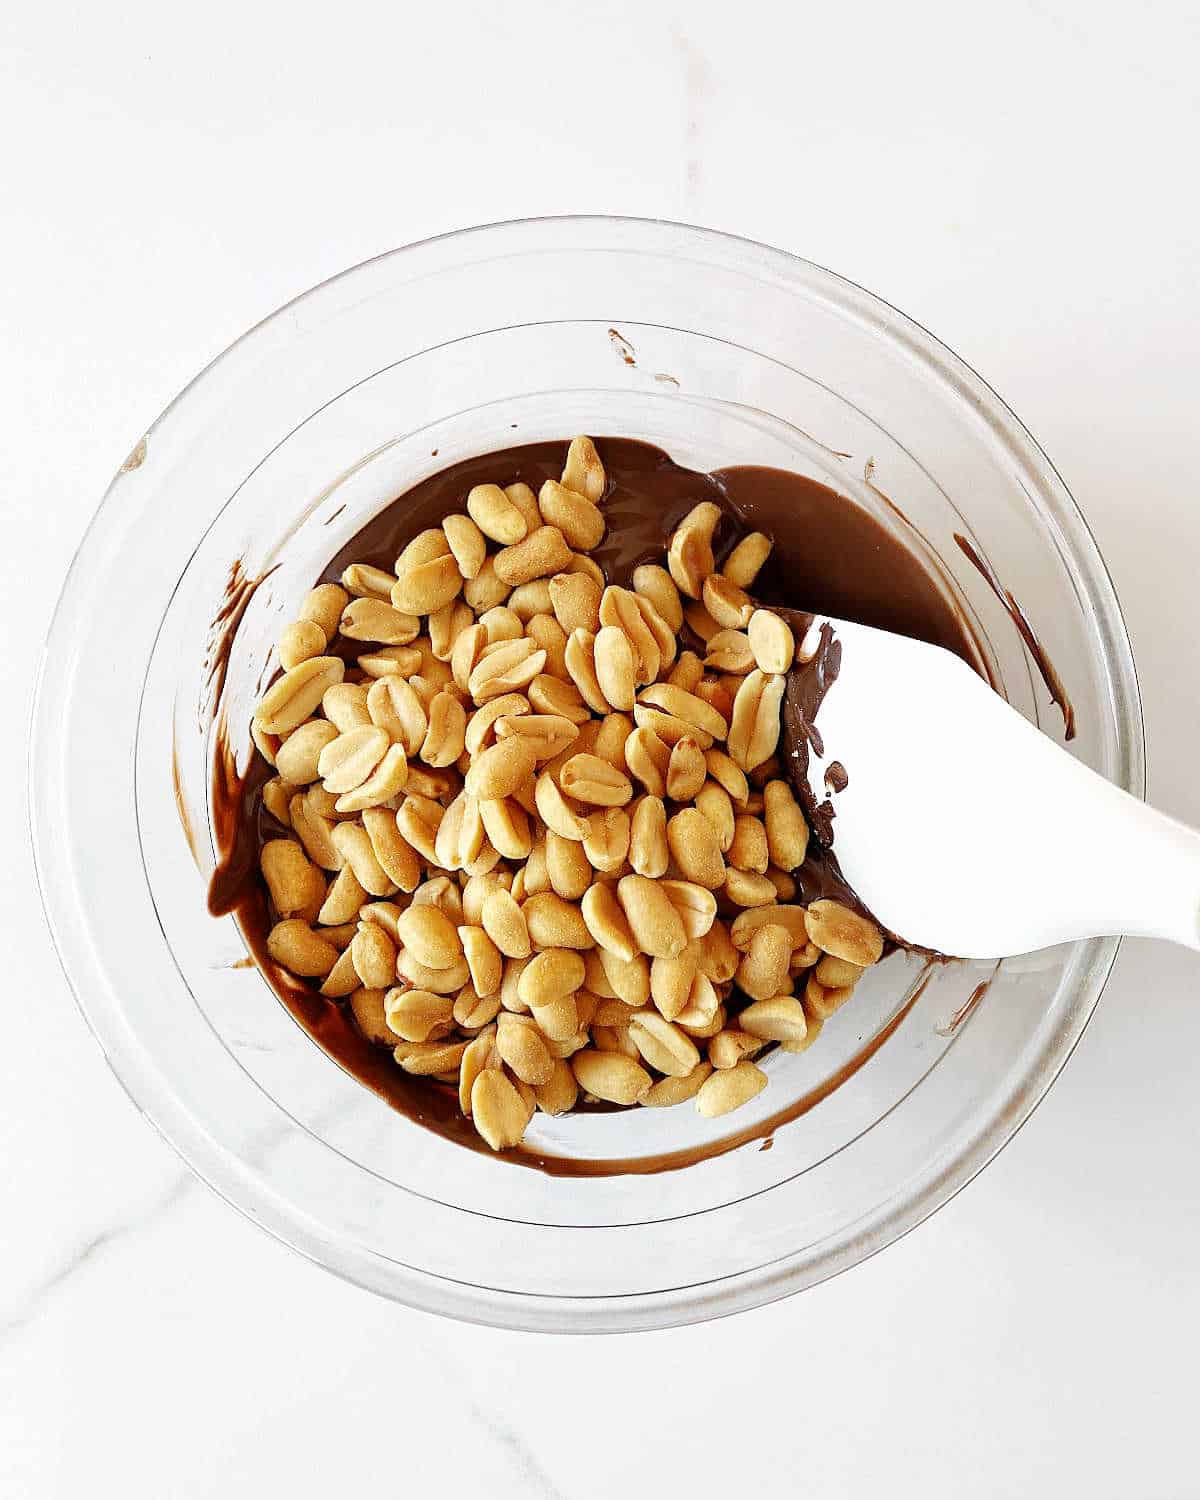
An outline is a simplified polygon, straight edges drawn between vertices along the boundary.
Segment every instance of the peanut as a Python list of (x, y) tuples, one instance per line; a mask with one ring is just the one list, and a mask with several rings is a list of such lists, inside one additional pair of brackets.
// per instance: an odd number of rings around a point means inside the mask
[(468, 516), (484, 536), (506, 547), (521, 542), (529, 532), (525, 518), (509, 496), (497, 484), (482, 484), (471, 488), (466, 501)]
[(578, 906), (565, 900), (551, 890), (528, 897), (521, 909), (526, 922), (531, 943), (534, 948), (562, 947), (582, 950), (592, 947), (593, 940)]
[(436, 906), (422, 903), (412, 905), (402, 913), (397, 925), (401, 943), (421, 964), (433, 969), (446, 969), (463, 958), (463, 948), (455, 927), (450, 918)]
[(629, 1035), (640, 1054), (651, 1067), (668, 1076), (687, 1077), (700, 1061), (699, 1051), (690, 1037), (654, 1010), (644, 1010), (634, 1014), (629, 1023)]
[(627, 963), (636, 958), (639, 952), (631, 927), (620, 902), (610, 886), (595, 882), (584, 893), (581, 905), (581, 913), (590, 935), (597, 945)]
[(532, 838), (528, 816), (523, 806), (513, 797), (500, 799), (489, 799), (478, 804), (486, 839), (503, 859), (526, 859), (531, 852)]
[(728, 863), (740, 870), (765, 874), (770, 862), (767, 833), (764, 825), (758, 818), (745, 814), (735, 816), (734, 835), (726, 855)]
[(297, 918), (288, 918), (276, 924), (268, 935), (267, 946), (270, 957), (294, 974), (303, 977), (324, 977), (332, 970), (339, 957), (337, 949), (312, 930), (307, 923)]
[(574, 1074), (568, 1062), (564, 1058), (554, 1057), (550, 1079), (544, 1084), (534, 1087), (537, 1108), (550, 1115), (559, 1115), (567, 1113), (575, 1106), (578, 1095), (578, 1088)]
[(498, 887), (488, 893), (483, 902), (480, 917), (483, 928), (501, 953), (510, 958), (524, 959), (532, 952), (528, 926), (521, 909), (507, 890)]
[(317, 913), (317, 921), (324, 926), (335, 926), (355, 921), (368, 896), (349, 865), (344, 865), (331, 884)]
[(706, 645), (706, 652), (703, 665), (717, 670), (741, 676), (752, 670), (756, 664), (755, 654), (748, 635), (738, 630), (730, 629), (721, 629), (711, 636)]
[(740, 630), (748, 626), (754, 612), (753, 602), (743, 590), (718, 573), (712, 573), (705, 579), (702, 588), (702, 600), (705, 608), (720, 628), (731, 630)]
[(763, 789), (765, 827), (771, 861), (783, 871), (790, 872), (803, 864), (809, 840), (809, 827), (790, 787), (783, 780), (771, 780)]
[(477, 578), (486, 556), (486, 544), (483, 533), (477, 523), (469, 515), (455, 514), (445, 518), (442, 525), (449, 547), (464, 580), (471, 580)]
[(463, 752), (465, 744), (466, 712), (459, 699), (443, 689), (433, 696), (428, 709), (429, 720), (427, 730), (418, 753), (422, 760), (435, 767), (445, 767), (453, 764)]
[(640, 950), (651, 957), (676, 957), (683, 951), (687, 940), (682, 920), (659, 883), (639, 875), (628, 875), (618, 882), (618, 898)]
[(883, 936), (879, 928), (869, 919), (833, 900), (817, 900), (809, 906), (806, 913), (806, 925), (809, 938), (823, 951), (860, 968), (868, 967), (881, 959), (883, 948)]
[(546, 1084), (553, 1075), (553, 1059), (535, 1023), (527, 1018), (502, 1010), (497, 1017), (496, 1049), (502, 1060), (522, 1082), (532, 1085)]
[(541, 519), (535, 494), (527, 483), (517, 482), (504, 487), (504, 493), (525, 519), (528, 532), (532, 532), (540, 525)]
[(666, 792), (671, 799), (678, 802), (689, 802), (696, 798), (704, 784), (707, 772), (703, 753), (694, 737), (689, 734), (680, 739), (671, 749), (666, 778)]
[(769, 674), (785, 673), (791, 667), (795, 654), (795, 643), (792, 631), (780, 616), (771, 610), (756, 609), (750, 618), (747, 633), (757, 666), (762, 671)]
[(535, 955), (522, 971), (518, 984), (518, 997), (531, 1009), (548, 1006), (575, 993), (584, 983), (585, 965), (578, 952), (568, 949), (547, 948)]
[(469, 676), (469, 691), (476, 704), (482, 705), (490, 699), (516, 692), (526, 687), (542, 672), (546, 663), (546, 653), (526, 637), (516, 640), (499, 642), (486, 648)]
[(563, 794), (588, 804), (610, 807), (622, 806), (632, 799), (632, 787), (628, 778), (607, 761), (596, 755), (581, 753), (569, 758), (560, 770), (560, 784)]
[(420, 622), (415, 614), (402, 612), (383, 600), (368, 596), (354, 599), (343, 612), (339, 626), (341, 634), (348, 639), (377, 642), (387, 645), (406, 645), (415, 639), (419, 632)]
[(655, 880), (665, 874), (669, 864), (670, 852), (667, 837), (667, 823), (664, 805), (659, 796), (647, 794), (639, 799), (634, 808), (631, 820), (629, 859), (634, 873)]
[[(667, 794), (666, 778), (669, 770), (672, 748), (652, 728), (640, 727), (633, 730), (627, 739), (625, 747), (625, 757), (629, 772), (642, 783), (648, 793), (660, 799)], [(694, 737), (685, 733), (679, 737), (690, 739), (695, 743)]]
[(667, 824), (667, 837), (669, 849), (677, 867), (685, 879), (712, 890), (721, 889), (726, 879), (725, 862), (719, 846), (717, 835), (711, 824), (697, 808), (684, 808), (672, 817)]
[(363, 985), (368, 988), (382, 989), (392, 984), (395, 979), (396, 950), (390, 938), (381, 926), (373, 923), (361, 925), (348, 950), (354, 967)]
[[(558, 526), (543, 525), (515, 545), (506, 546), (493, 559), (496, 576), (511, 588), (563, 571), (570, 560), (570, 548)], [(547, 612), (550, 608), (547, 594), (546, 607), (535, 612)]]
[(627, 637), (634, 653), (636, 684), (650, 684), (656, 680), (663, 665), (663, 645), (669, 641), (673, 658), (674, 638), (666, 624), (659, 620), (664, 636), (650, 626), (644, 608), (655, 612), (647, 599), (617, 585), (604, 589), (599, 610), (601, 625), (618, 629)]
[(359, 988), (350, 994), (350, 1007), (356, 1023), (367, 1040), (376, 1043), (391, 1043), (392, 1037), (386, 1025), (384, 1002), (384, 995), (382, 991)]
[(356, 823), (343, 822), (332, 826), (331, 838), (334, 846), (353, 870), (358, 881), (369, 894), (382, 897), (391, 895), (395, 887), (375, 857), (371, 841), (364, 827)]
[(699, 599), (704, 579), (715, 570), (712, 542), (716, 526), (720, 519), (720, 509), (711, 502), (701, 502), (686, 515), (671, 536), (668, 551), (668, 564), (670, 575), (680, 590), (691, 599)]
[(631, 825), (629, 817), (622, 808), (610, 808), (590, 814), (586, 821), (586, 828), (582, 848), (587, 861), (595, 870), (608, 873), (619, 870), (624, 864), (629, 854), (631, 838)]
[(387, 878), (403, 891), (415, 890), (420, 878), (420, 862), (417, 853), (398, 831), (396, 814), (389, 809), (373, 808), (364, 811), (363, 821), (375, 859)]
[(741, 1061), (731, 1068), (715, 1071), (703, 1083), (696, 1096), (697, 1107), (701, 1115), (711, 1118), (725, 1114), (747, 1103), (766, 1087), (768, 1080), (766, 1074), (750, 1061)]
[(649, 1091), (652, 1085), (651, 1075), (635, 1061), (619, 1052), (604, 1052), (589, 1048), (576, 1053), (571, 1059), (571, 1066), (579, 1087), (594, 1097), (618, 1104), (631, 1105), (640, 1101)]
[(260, 864), (275, 910), (285, 918), (320, 907), (325, 895), (325, 884), (320, 872), (309, 860), (300, 844), (290, 839), (271, 840), (264, 845), (260, 858)]
[(748, 950), (739, 964), (736, 975), (737, 985), (753, 1000), (764, 1000), (778, 995), (789, 986), (789, 967), (792, 950), (792, 938), (786, 927), (765, 923), (753, 932)]
[(485, 1068), (476, 1076), (471, 1092), (471, 1116), (479, 1132), (495, 1152), (517, 1146), (523, 1136), (530, 1117), (522, 1097), (514, 1085), (499, 1068)]
[(754, 532), (744, 538), (736, 545), (723, 564), (723, 572), (730, 581), (744, 589), (749, 589), (769, 556), (772, 548), (771, 540), (761, 532)]
[(376, 807), (395, 798), (408, 782), (408, 767), (403, 746), (393, 743), (387, 749), (375, 770), (355, 788), (337, 798), (334, 810), (339, 814), (348, 814)]
[(321, 627), (311, 620), (300, 620), (288, 625), (281, 634), (279, 644), (279, 657), (281, 666), (287, 671), (304, 661), (322, 654), (326, 650), (327, 639)]
[(447, 549), (443, 555), (415, 565), (397, 566), (397, 580), (391, 591), (390, 601), (393, 608), (407, 616), (428, 616), (450, 604), (462, 590), (464, 580), (454, 556), (449, 550), (439, 527), (439, 532)]
[(685, 880), (665, 879), (658, 883), (680, 919), (688, 941), (702, 937), (710, 930), (716, 917), (717, 903), (712, 891), (696, 883)]
[(424, 705), (409, 681), (393, 674), (375, 680), (367, 691), (366, 700), (369, 722), (383, 729), (394, 742), (401, 745), (407, 757), (414, 758), (418, 755), (428, 730), (428, 715)]
[(741, 1029), (762, 1040), (794, 1043), (803, 1041), (808, 1030), (803, 1004), (791, 996), (778, 995), (757, 1000), (740, 1013), (737, 1019)]
[(597, 952), (605, 982), (611, 993), (611, 998), (618, 999), (630, 1007), (639, 1008), (646, 1004), (650, 996), (650, 968), (646, 955), (638, 951), (631, 960), (622, 959), (616, 953), (601, 947)]
[(470, 607), (479, 613), (500, 604), (509, 596), (509, 586), (500, 579), (496, 573), (493, 558), (486, 556), (476, 575), (465, 583), (463, 589), (464, 598)]
[(634, 570), (632, 577), (634, 592), (649, 600), (660, 617), (674, 634), (678, 634), (683, 624), (683, 609), (677, 588), (669, 573), (660, 565), (644, 564)]
[(603, 537), (605, 529), (604, 518), (597, 506), (585, 496), (553, 480), (546, 480), (538, 494), (538, 506), (542, 520), (549, 526), (557, 528), (570, 548), (587, 551), (597, 546)]
[(322, 749), (318, 758), (318, 770), (327, 791), (336, 794), (348, 792), (362, 784), (376, 768), (389, 746), (388, 735), (384, 730), (369, 724), (340, 734)]
[(318, 656), (307, 659), (283, 674), (265, 693), (255, 712), (255, 722), (264, 733), (284, 735), (297, 728), (315, 712), (328, 688), (342, 681), (345, 665), (339, 657)]
[(790, 935), (793, 950), (804, 947), (807, 941), (807, 927), (804, 907), (796, 905), (770, 903), (753, 909), (742, 911), (733, 922), (730, 934), (734, 948), (741, 953), (747, 951), (754, 932), (763, 925), (772, 924), (784, 926)]
[(779, 739), (780, 727), (779, 713), (786, 679), (781, 675), (768, 676), (756, 668), (744, 678), (735, 698), (733, 715), (728, 734), (729, 755), (742, 770), (750, 771), (773, 755)]
[(593, 441), (590, 437), (579, 435), (571, 440), (562, 474), (562, 484), (597, 505), (603, 498), (606, 487), (606, 474)]
[(549, 594), (554, 615), (563, 630), (569, 635), (574, 629), (584, 629), (594, 634), (600, 629), (599, 610), (602, 588), (585, 573), (557, 573), (549, 581)]
[(670, 1107), (694, 1098), (712, 1072), (712, 1064), (705, 1060), (700, 1062), (686, 1077), (665, 1077), (655, 1082), (640, 1102), (644, 1107)]
[(309, 592), (299, 612), (299, 619), (312, 621), (322, 629), (327, 642), (336, 635), (341, 614), (349, 601), (348, 593), (336, 584), (329, 583), (318, 586)]

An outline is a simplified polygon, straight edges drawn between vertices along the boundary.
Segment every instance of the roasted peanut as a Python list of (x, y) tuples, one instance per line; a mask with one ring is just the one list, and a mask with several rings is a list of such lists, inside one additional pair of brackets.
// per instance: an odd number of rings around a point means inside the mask
[(597, 546), (603, 537), (605, 529), (604, 518), (597, 506), (585, 496), (553, 480), (546, 480), (538, 494), (538, 506), (543, 523), (559, 530), (570, 548), (587, 551)]
[(606, 473), (591, 437), (580, 435), (571, 439), (562, 474), (562, 484), (597, 505), (603, 498), (606, 487)]
[(528, 897), (521, 909), (527, 925), (531, 943), (534, 948), (562, 947), (582, 950), (592, 947), (593, 940), (578, 906), (565, 900), (551, 890)]
[(500, 1068), (485, 1068), (476, 1075), (471, 1092), (471, 1115), (477, 1129), (494, 1152), (515, 1147), (522, 1139), (530, 1117), (523, 1098), (515, 1086)]
[(803, 864), (810, 838), (808, 825), (789, 785), (782, 780), (771, 780), (763, 789), (765, 827), (771, 861), (782, 870), (789, 872)]
[(592, 867), (584, 848), (577, 840), (565, 838), (548, 828), (546, 836), (546, 865), (551, 888), (560, 896), (568, 900), (579, 900), (592, 882)]
[(330, 583), (318, 586), (309, 592), (299, 612), (299, 619), (312, 621), (322, 629), (328, 643), (336, 635), (341, 614), (349, 601), (347, 593), (338, 585)]
[(268, 935), (267, 946), (270, 957), (294, 974), (304, 977), (324, 977), (332, 970), (339, 957), (337, 949), (312, 930), (306, 922), (296, 918), (288, 918), (276, 924)]
[(626, 962), (632, 961), (640, 951), (623, 908), (610, 886), (596, 882), (588, 887), (581, 902), (581, 914), (591, 936), (598, 946)]
[[(515, 545), (505, 546), (493, 559), (496, 576), (511, 588), (563, 571), (570, 560), (570, 548), (560, 529), (552, 525), (543, 525)], [(535, 612), (547, 612), (550, 608), (548, 592), (545, 606)]]
[(754, 532), (742, 539), (725, 560), (722, 571), (731, 582), (744, 589), (749, 589), (769, 556), (772, 548), (771, 540), (760, 532)]
[(486, 544), (483, 533), (477, 523), (469, 515), (455, 514), (445, 518), (442, 525), (449, 547), (464, 580), (477, 578), (486, 556)]
[(879, 928), (869, 919), (835, 901), (822, 899), (814, 902), (806, 910), (806, 925), (809, 938), (823, 951), (860, 968), (868, 967), (881, 959), (883, 947), (883, 936)]
[(467, 514), (483, 535), (507, 547), (522, 541), (528, 533), (528, 526), (521, 512), (502, 488), (495, 484), (482, 484), (472, 488), (467, 497)]
[(586, 574), (565, 572), (557, 574), (549, 580), (549, 593), (554, 615), (567, 636), (576, 629), (584, 629), (593, 634), (600, 629), (599, 610), (602, 588)]
[(618, 882), (618, 898), (640, 950), (651, 957), (676, 957), (684, 950), (687, 939), (682, 920), (659, 883), (639, 875), (628, 875)]
[(450, 918), (436, 906), (423, 903), (412, 905), (402, 914), (398, 922), (399, 938), (405, 949), (412, 953), (418, 962), (432, 969), (446, 969), (463, 958), (463, 948), (456, 929)]
[(645, 564), (634, 569), (632, 577), (634, 591), (649, 601), (672, 632), (678, 634), (683, 624), (683, 608), (676, 585), (667, 571), (659, 565)]
[(704, 785), (707, 773), (703, 752), (693, 736), (687, 735), (677, 741), (671, 750), (667, 769), (666, 786), (667, 795), (673, 800), (679, 802), (689, 802), (696, 798)]
[(685, 879), (711, 890), (720, 889), (724, 884), (726, 876), (725, 862), (720, 849), (717, 835), (712, 825), (697, 808), (685, 808), (673, 816), (667, 823), (667, 837), (669, 849), (677, 867)]
[(779, 713), (786, 679), (781, 675), (768, 676), (757, 669), (745, 677), (735, 699), (733, 715), (728, 734), (728, 752), (740, 769), (748, 771), (761, 764), (774, 754), (780, 731)]
[(264, 733), (286, 735), (310, 718), (321, 703), (325, 692), (334, 685), (341, 682), (344, 674), (344, 664), (340, 657), (319, 656), (308, 659), (282, 674), (263, 696), (255, 712), (255, 722)]
[(619, 1052), (600, 1051), (589, 1047), (577, 1053), (569, 1060), (579, 1087), (596, 1098), (619, 1104), (631, 1105), (640, 1101), (649, 1091), (652, 1085), (651, 1075), (635, 1061)]
[(696, 1096), (697, 1108), (703, 1116), (711, 1118), (725, 1114), (748, 1102), (766, 1087), (768, 1080), (766, 1074), (750, 1061), (741, 1061), (731, 1068), (715, 1071), (703, 1083)]
[(309, 860), (300, 844), (290, 839), (269, 840), (264, 846), (260, 858), (260, 866), (276, 911), (285, 918), (301, 913), (316, 914), (325, 897), (325, 882), (319, 871)]
[(655, 880), (665, 874), (669, 864), (670, 854), (667, 832), (667, 823), (664, 805), (660, 797), (648, 794), (638, 799), (634, 807), (631, 820), (629, 855), (630, 864), (636, 874)]
[(671, 536), (668, 551), (668, 564), (670, 575), (680, 590), (691, 599), (699, 599), (704, 579), (713, 572), (715, 566), (712, 548), (712, 539), (720, 517), (719, 508), (711, 502), (701, 502), (687, 514)]
[(685, 1077), (665, 1077), (655, 1082), (639, 1102), (644, 1106), (651, 1107), (670, 1107), (694, 1098), (712, 1072), (712, 1064), (704, 1059)]
[(504, 956), (519, 959), (527, 958), (531, 952), (531, 942), (527, 923), (521, 909), (508, 891), (498, 886), (487, 894), (481, 907), (480, 919), (486, 933)]
[(753, 602), (743, 590), (719, 573), (712, 573), (704, 581), (702, 588), (702, 601), (709, 614), (722, 629), (739, 630), (748, 626), (754, 612)]

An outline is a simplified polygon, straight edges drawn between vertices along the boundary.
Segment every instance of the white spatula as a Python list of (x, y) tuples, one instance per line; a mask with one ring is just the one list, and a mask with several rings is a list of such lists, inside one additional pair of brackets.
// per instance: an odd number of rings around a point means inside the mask
[(1108, 934), (1155, 936), (1200, 949), (1200, 834), (1146, 806), (1078, 762), (1016, 712), (961, 660), (945, 650), (860, 625), (818, 617), (799, 646), (793, 689), (818, 668), (831, 640), (842, 648), (834, 677), (825, 658), (826, 691), (811, 719), (818, 731), (793, 756), (815, 803), (832, 810), (833, 851), (850, 886), (882, 925), (908, 943), (962, 958), (1000, 958), (1066, 940)]

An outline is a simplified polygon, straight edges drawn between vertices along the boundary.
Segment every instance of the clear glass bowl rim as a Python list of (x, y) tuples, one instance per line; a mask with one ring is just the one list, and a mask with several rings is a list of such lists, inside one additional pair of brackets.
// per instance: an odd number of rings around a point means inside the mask
[[(678, 1294), (653, 1293), (634, 1299), (497, 1294), (394, 1266), (386, 1283), (314, 1229), (308, 1218), (241, 1174), (232, 1152), (205, 1149), (184, 1107), (151, 1084), (132, 1049), (104, 1030), (77, 978), (85, 966), (80, 936), (57, 903), (48, 874), (48, 850), (57, 830), (39, 748), (53, 732), (56, 697), (72, 629), (71, 600), (94, 534), (109, 510), (122, 504), (117, 488), (123, 470), (116, 473), (77, 547), (60, 593), (39, 663), (29, 734), (28, 803), (35, 870), (46, 918), (62, 968), (78, 1006), (109, 1066), (131, 1099), (195, 1173), (238, 1211), (316, 1263), (345, 1279), (424, 1310), (495, 1326), (541, 1331), (619, 1331), (700, 1321), (759, 1305), (837, 1275), (895, 1241), (947, 1202), (982, 1170), (1029, 1118), (1074, 1050), (1098, 1002), (1118, 951), (1119, 939), (1099, 938), (1079, 944), (1082, 981), (1072, 1017), (1014, 1088), (1011, 1103), (965, 1141), (940, 1171), (925, 1178), (901, 1200), (889, 1199), (874, 1218), (830, 1252), (817, 1270), (784, 1261), (736, 1279), (731, 1287), (703, 1283)], [(384, 262), (397, 264), (440, 245), (476, 246), (479, 263), (494, 254), (536, 251), (535, 243), (506, 244), (546, 228), (562, 234), (609, 231), (651, 238), (665, 231), (770, 272), (782, 282), (812, 289), (843, 313), (871, 327), (971, 408), (1014, 463), (1033, 479), (1028, 502), (1062, 537), (1075, 578), (1096, 620), (1109, 681), (1117, 752), (1114, 780), (1135, 796), (1145, 795), (1145, 738), (1136, 668), (1114, 586), (1089, 526), (1055, 467), (1019, 419), (980, 375), (920, 324), (856, 283), (791, 252), (722, 231), (665, 219), (612, 215), (532, 216), (460, 229), (400, 246), (334, 274), (276, 309), (225, 348), (182, 389), (145, 433), (160, 448), (181, 421), (181, 407), (195, 405), (221, 378), (225, 367), (301, 304), (314, 304), (338, 284)], [(619, 1301), (627, 1305), (606, 1315), (601, 1304)]]

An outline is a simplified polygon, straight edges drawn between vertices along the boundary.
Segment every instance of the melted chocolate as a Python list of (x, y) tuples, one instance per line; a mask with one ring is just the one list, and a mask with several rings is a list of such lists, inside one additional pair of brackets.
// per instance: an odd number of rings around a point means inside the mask
[[(704, 474), (678, 466), (660, 449), (626, 438), (598, 442), (609, 481), (604, 501), (607, 533), (593, 555), (610, 583), (627, 584), (639, 563), (662, 562), (669, 536), (683, 516), (702, 499), (714, 502), (723, 514), (713, 544), (719, 561), (748, 530), (762, 530), (774, 539), (772, 555), (755, 584), (756, 597), (790, 615), (799, 641), (812, 615), (800, 616), (791, 606), (856, 620), (950, 648), (983, 673), (984, 660), (959, 609), (904, 544), (859, 506), (810, 478), (747, 465)], [(293, 1017), (336, 1062), (400, 1111), (448, 1140), (491, 1154), (459, 1109), (456, 1088), (402, 1073), (386, 1048), (370, 1043), (356, 1027), (347, 1003), (326, 998), (273, 963), (265, 943), (273, 918), (258, 870), (262, 844), (287, 833), (262, 804), (261, 787), (275, 773), (256, 750), (243, 774), (222, 725), (218, 729), (212, 781), (212, 816), (219, 861), (208, 890), (210, 912), (235, 915), (253, 958)], [(526, 481), (536, 492), (546, 479), (560, 477), (566, 441), (524, 445), (460, 462), (421, 482), (374, 517), (330, 560), (322, 579), (335, 581), (352, 560), (392, 569), (397, 554), (417, 533), (462, 510), (467, 491), (476, 483)], [(702, 1148), (631, 1160), (584, 1160), (545, 1156), (525, 1147), (505, 1156), (555, 1175), (603, 1175), (671, 1170), (765, 1136), (825, 1098), (873, 1055), (914, 1005), (922, 985), (911, 991), (888, 1022), (834, 1075), (768, 1120)], [(816, 709), (836, 674), (839, 647), (834, 642), (807, 667), (789, 675), (781, 758), (800, 745), (817, 744)], [(831, 830), (821, 807), (807, 807), (816, 835), (803, 866), (794, 873), (801, 902), (827, 896), (858, 906), (829, 848)], [(224, 658), (245, 605), (244, 594), (222, 622), (220, 658)], [(223, 677), (223, 659), (213, 663)]]
[(1076, 722), (1075, 711), (1059, 674), (1018, 600), (1012, 592), (1004, 587), (990, 564), (970, 541), (961, 534), (955, 533), (954, 539), (959, 548), (980, 574), (1001, 603), (1021, 637), (1046, 687), (1052, 702), (1060, 708), (1064, 723), (1064, 739), (1070, 742), (1076, 735)]

